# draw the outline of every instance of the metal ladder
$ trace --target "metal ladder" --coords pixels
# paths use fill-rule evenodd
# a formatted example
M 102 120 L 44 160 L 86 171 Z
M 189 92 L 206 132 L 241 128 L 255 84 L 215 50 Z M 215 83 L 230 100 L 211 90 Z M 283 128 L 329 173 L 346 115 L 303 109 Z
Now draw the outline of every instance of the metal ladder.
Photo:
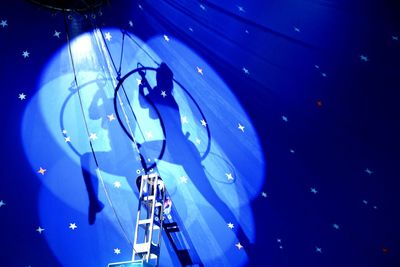
M 152 264 L 152 266 L 158 266 L 160 253 L 161 237 L 163 226 L 163 213 L 165 197 L 165 192 L 166 192 L 164 183 L 157 173 L 152 173 L 150 174 L 142 175 L 140 179 L 139 199 L 134 241 L 132 261 L 142 261 L 143 263 Z

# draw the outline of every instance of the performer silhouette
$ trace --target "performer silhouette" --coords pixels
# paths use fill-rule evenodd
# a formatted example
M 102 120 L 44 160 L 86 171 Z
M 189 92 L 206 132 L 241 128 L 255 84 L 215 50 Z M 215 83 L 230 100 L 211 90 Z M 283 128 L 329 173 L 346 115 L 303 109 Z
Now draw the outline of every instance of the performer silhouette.
M 182 128 L 181 114 L 177 103 L 174 97 L 173 86 L 173 73 L 166 63 L 161 63 L 156 72 L 156 79 L 157 85 L 152 88 L 146 78 L 146 72 L 139 72 L 142 78 L 139 88 L 139 102 L 142 107 L 149 109 L 149 117 L 153 119 L 159 119 L 163 121 L 165 133 L 166 145 L 165 152 L 161 160 L 182 166 L 192 182 L 207 201 L 217 210 L 227 223 L 230 222 L 234 223 L 238 239 L 244 244 L 249 244 L 248 238 L 243 231 L 229 207 L 221 200 L 214 190 L 207 176 L 201 163 L 201 156 L 195 144 L 189 140 L 190 133 L 184 134 Z M 160 147 L 160 144 L 154 144 L 161 141 L 149 141 L 141 144 L 141 148 L 145 148 L 153 146 Z M 149 103 L 153 103 L 159 111 L 160 119 Z M 144 89 L 147 89 L 147 94 Z

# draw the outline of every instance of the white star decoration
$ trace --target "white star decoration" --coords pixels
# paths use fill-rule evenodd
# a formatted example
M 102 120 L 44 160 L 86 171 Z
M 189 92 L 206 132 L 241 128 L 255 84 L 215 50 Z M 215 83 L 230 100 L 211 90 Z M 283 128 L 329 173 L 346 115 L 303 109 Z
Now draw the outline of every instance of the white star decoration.
M 198 144 L 202 143 L 200 142 L 202 141 L 198 138 L 196 138 L 195 142 Z
M 122 253 L 121 252 L 119 248 L 115 248 L 114 251 L 114 253 L 118 255 L 118 254 Z
M 230 223 L 227 224 L 227 226 L 231 229 L 235 228 L 234 227 L 234 224 L 230 222 Z
M 201 121 L 201 125 L 205 127 L 207 126 L 207 124 L 205 120 L 203 118 Z
M 167 96 L 166 91 L 161 91 L 161 96 L 164 98 Z
M 63 134 L 67 134 L 67 130 L 64 129 L 62 132 Z
M 165 41 L 169 42 L 170 40 L 168 36 L 166 35 L 163 36 Z
M 226 175 L 228 180 L 234 180 L 234 179 L 231 173 L 227 173 L 224 175 Z
M 312 186 L 311 191 L 312 193 L 317 194 L 318 192 L 315 187 L 314 189 Z
M 98 138 L 96 134 L 97 133 L 90 133 L 89 139 L 92 140 L 96 140 Z
M 338 230 L 339 229 L 339 225 L 335 223 L 333 224 L 333 228 L 334 228 Z
M 115 114 L 109 114 L 111 115 L 107 115 L 108 119 L 110 122 L 116 119 L 114 115 Z
M 69 226 L 70 229 L 75 230 L 77 227 L 76 223 L 70 223 Z
M 148 139 L 152 139 L 153 137 L 153 135 L 151 131 L 150 131 L 146 133 L 146 135 Z
M 45 229 L 44 229 L 39 226 L 36 230 L 40 235 Z
M 322 253 L 322 249 L 320 247 L 316 247 L 316 252 L 318 253 Z
M 134 22 L 130 21 L 128 22 L 130 27 L 133 27 L 133 23 Z
M 244 131 L 244 129 L 245 127 L 239 123 L 238 124 L 238 129 L 240 129 L 243 133 Z
M 8 27 L 7 21 L 8 20 L 1 20 L 0 24 L 4 29 L 7 25 Z
M 360 55 L 360 60 L 365 62 L 369 61 L 368 57 L 364 55 Z
M 266 198 L 267 197 L 267 193 L 265 192 L 263 192 L 261 193 L 262 197 Z
M 21 100 L 25 100 L 26 99 L 26 95 L 24 93 L 20 93 L 18 98 Z
M 181 123 L 183 124 L 187 124 L 188 122 L 188 120 L 186 116 L 182 116 L 181 119 Z
M 121 182 L 119 181 L 115 181 L 113 184 L 115 188 L 120 188 L 121 186 Z
M 110 32 L 107 32 L 105 35 L 105 39 L 109 41 L 111 41 L 112 37 Z
M 374 172 L 372 171 L 368 168 L 364 171 L 369 175 L 370 175 Z
M 183 183 L 185 183 L 186 184 L 188 180 L 189 179 L 185 176 L 181 176 L 180 178 L 180 182 Z
M 249 75 L 250 74 L 248 69 L 244 67 L 242 69 L 245 74 Z
M 286 116 L 282 115 L 282 120 L 286 122 L 288 122 L 288 118 Z
M 55 37 L 60 38 L 60 36 L 61 32 L 58 32 L 56 29 L 53 35 Z
M 23 51 L 22 55 L 24 58 L 28 58 L 30 53 L 26 50 L 24 51 Z
M 202 75 L 203 75 L 203 69 L 197 66 L 196 65 L 197 72 Z
M 241 242 L 238 242 L 238 243 L 234 245 L 240 250 L 240 249 L 244 247 L 239 243 Z
M 141 81 L 142 83 L 141 79 L 136 79 L 137 83 L 137 85 L 141 85 Z
M 245 9 L 241 6 L 237 6 L 238 10 L 241 12 L 245 12 Z
M 70 137 L 65 137 L 64 140 L 65 138 L 65 142 L 71 142 L 71 141 Z
M 0 209 L 3 205 L 4 206 L 7 204 L 2 200 L 0 200 Z

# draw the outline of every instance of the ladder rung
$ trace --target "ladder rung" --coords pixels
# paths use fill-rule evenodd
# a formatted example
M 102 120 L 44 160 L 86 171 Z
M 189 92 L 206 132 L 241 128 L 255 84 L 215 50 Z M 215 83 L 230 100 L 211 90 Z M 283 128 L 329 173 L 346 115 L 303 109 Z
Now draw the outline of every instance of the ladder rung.
M 136 254 L 143 253 L 147 253 L 147 252 L 149 249 L 150 244 L 151 243 L 148 242 L 144 243 L 134 244 L 134 250 Z
M 153 221 L 150 219 L 146 219 L 142 220 L 139 220 L 138 222 L 139 226 L 141 224 L 149 224 Z
M 134 250 L 136 254 L 147 253 L 149 250 L 150 242 L 146 242 L 144 243 L 140 243 L 134 244 Z M 154 244 L 151 244 L 150 251 L 150 253 L 155 255 L 159 255 L 160 249 L 160 247 Z
M 143 197 L 143 201 L 150 201 L 154 200 L 155 196 L 153 195 L 148 195 L 150 196 L 145 196 Z

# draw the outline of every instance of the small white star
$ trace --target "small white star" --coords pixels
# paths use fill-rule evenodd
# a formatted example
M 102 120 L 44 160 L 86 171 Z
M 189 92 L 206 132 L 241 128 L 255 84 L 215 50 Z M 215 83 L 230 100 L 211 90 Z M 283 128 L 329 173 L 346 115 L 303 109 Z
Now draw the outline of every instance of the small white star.
M 137 85 L 141 85 L 142 84 L 142 80 L 141 79 L 137 79 L 136 77 Z
M 2 200 L 0 200 L 0 207 L 5 206 L 7 204 Z
M 115 181 L 113 184 L 115 188 L 120 188 L 121 186 L 121 182 L 119 181 Z
M 197 72 L 202 75 L 203 75 L 203 69 L 197 66 L 196 65 Z
M 164 98 L 167 96 L 166 91 L 161 91 L 161 96 Z
M 109 41 L 111 41 L 112 37 L 110 32 L 107 32 L 105 35 L 105 39 Z
M 26 50 L 24 51 L 23 51 L 22 55 L 24 58 L 28 58 L 30 53 Z
M 267 197 L 267 193 L 265 192 L 263 192 L 261 193 L 262 197 L 266 198 Z
M 319 69 L 320 68 L 319 65 L 314 65 L 315 68 Z
M 290 148 L 290 153 L 294 154 L 295 152 L 295 150 L 291 149 Z
M 338 230 L 340 228 L 338 224 L 334 223 L 333 225 L 333 229 L 334 228 Z
M 128 22 L 130 27 L 133 27 L 133 22 L 131 20 Z
M 92 140 L 96 140 L 98 138 L 96 133 L 90 133 L 89 139 Z
M 56 29 L 53 35 L 55 37 L 60 38 L 60 36 L 61 32 L 58 32 Z
M 198 144 L 202 143 L 200 142 L 202 141 L 198 138 L 196 138 L 195 142 Z
M 166 35 L 163 36 L 165 41 L 168 42 L 170 41 L 169 37 Z
M 143 10 L 143 8 L 141 4 L 138 4 L 138 8 L 141 10 Z
M 45 229 L 44 229 L 39 226 L 36 230 L 40 235 Z
M 368 168 L 364 171 L 369 175 L 370 175 L 374 172 L 372 171 Z
M 366 206 L 368 203 L 368 201 L 367 200 L 363 200 L 363 202 Z
M 8 27 L 7 21 L 8 20 L 1 20 L 0 24 L 4 29 L 7 25 Z
M 322 253 L 322 249 L 320 247 L 316 247 L 316 252 L 318 253 Z
M 369 61 L 368 57 L 364 55 L 360 55 L 360 59 L 365 62 Z
M 286 122 L 288 122 L 288 118 L 286 116 L 282 115 L 282 120 Z
M 152 139 L 153 137 L 153 133 L 150 131 L 146 133 L 146 137 L 149 139 Z
M 207 8 L 202 4 L 199 5 L 202 10 L 205 10 Z
M 62 132 L 64 135 L 67 134 L 67 130 L 64 129 Z
M 186 184 L 188 180 L 189 179 L 185 176 L 181 176 L 180 178 L 180 182 L 183 183 L 185 183 Z
M 230 223 L 227 224 L 227 226 L 231 229 L 235 228 L 234 227 L 234 224 L 230 222 Z
M 293 27 L 294 31 L 299 32 L 300 32 L 300 29 L 296 27 Z
M 241 12 L 245 12 L 245 9 L 241 6 L 237 6 L 238 10 Z
M 75 230 L 77 227 L 76 223 L 70 223 L 69 226 L 70 229 Z
M 71 138 L 69 137 L 65 137 L 64 140 L 65 138 L 65 142 L 71 142 Z
M 122 253 L 121 252 L 119 248 L 115 248 L 114 251 L 114 253 L 118 255 L 118 254 Z
M 327 74 L 325 72 L 321 72 L 321 74 L 323 77 L 327 77 Z
M 227 173 L 224 175 L 226 175 L 228 180 L 234 180 L 234 179 L 231 173 Z
M 392 40 L 398 41 L 398 36 L 392 36 Z
M 188 120 L 186 116 L 181 116 L 181 123 L 183 124 L 187 124 L 188 122 Z
M 205 120 L 203 118 L 201 121 L 201 125 L 205 127 L 207 126 L 207 124 Z
M 194 28 L 189 27 L 188 30 L 191 32 L 195 31 L 192 29 Z
M 240 249 L 244 247 L 240 244 L 240 242 L 234 245 L 240 250 Z
M 377 207 L 378 206 L 373 206 L 373 210 L 374 208 L 376 211 Z
M 249 70 L 247 68 L 243 67 L 242 70 L 245 74 L 249 75 Z
M 26 99 L 26 95 L 24 93 L 20 93 L 18 98 L 21 100 L 25 100 Z
M 116 119 L 114 115 L 115 114 L 109 114 L 111 115 L 107 115 L 108 119 L 110 122 Z
M 238 124 L 238 129 L 240 129 L 243 133 L 244 131 L 244 129 L 245 127 L 239 123 Z
M 311 191 L 312 193 L 317 194 L 318 192 L 315 187 L 314 189 L 312 186 Z
M 277 242 L 280 243 L 283 241 L 279 238 L 277 238 Z

